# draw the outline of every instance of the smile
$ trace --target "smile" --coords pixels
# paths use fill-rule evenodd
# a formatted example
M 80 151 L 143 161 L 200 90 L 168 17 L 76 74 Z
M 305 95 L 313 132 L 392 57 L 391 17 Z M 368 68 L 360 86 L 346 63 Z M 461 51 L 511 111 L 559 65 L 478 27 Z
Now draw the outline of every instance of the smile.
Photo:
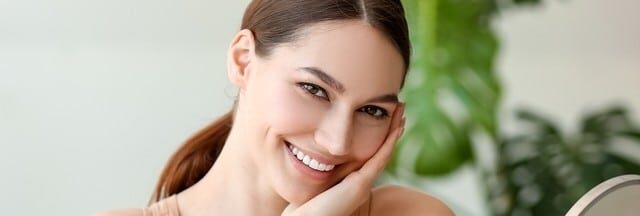
M 290 150 L 298 160 L 308 167 L 317 171 L 326 172 L 333 170 L 336 166 L 332 164 L 326 164 L 322 163 L 306 154 L 294 146 L 288 143 L 287 144 L 287 145 Z

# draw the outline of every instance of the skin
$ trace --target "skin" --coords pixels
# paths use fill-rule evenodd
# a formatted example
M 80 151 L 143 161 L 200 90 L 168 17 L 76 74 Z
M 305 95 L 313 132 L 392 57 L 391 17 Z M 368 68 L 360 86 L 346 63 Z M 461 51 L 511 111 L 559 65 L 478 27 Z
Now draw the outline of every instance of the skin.
M 450 209 L 439 200 L 417 191 L 397 186 L 388 186 L 372 189 L 373 182 L 384 168 L 395 144 L 404 129 L 403 104 L 391 97 L 399 93 L 404 74 L 404 67 L 401 55 L 383 33 L 362 21 L 335 21 L 313 24 L 302 30 L 299 40 L 278 46 L 267 56 L 256 55 L 254 35 L 248 30 L 242 30 L 233 39 L 228 52 L 227 70 L 230 81 L 239 89 L 238 102 L 234 124 L 221 155 L 205 177 L 193 186 L 178 194 L 181 215 L 350 215 L 362 205 L 372 195 L 372 215 L 453 215 Z M 289 157 L 285 140 L 306 152 L 328 160 L 337 165 L 329 178 L 319 180 L 309 177 L 295 168 Z M 141 209 L 132 209 L 105 213 L 100 215 L 141 215 Z M 318 76 L 319 70 L 340 84 L 336 86 L 324 81 Z M 371 100 L 386 95 L 384 100 Z

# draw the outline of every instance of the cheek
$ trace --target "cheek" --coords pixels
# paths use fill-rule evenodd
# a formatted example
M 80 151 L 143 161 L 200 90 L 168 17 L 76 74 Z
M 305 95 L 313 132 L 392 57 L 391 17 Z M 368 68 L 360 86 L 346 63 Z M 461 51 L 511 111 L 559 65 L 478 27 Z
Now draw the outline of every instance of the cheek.
M 278 131 L 292 133 L 308 131 L 314 130 L 320 117 L 322 116 L 323 110 L 318 102 L 303 93 L 295 84 L 283 82 L 279 84 L 275 84 L 270 88 L 269 93 L 265 98 L 264 106 L 268 107 L 269 112 L 264 114 L 270 126 Z
M 362 127 L 360 128 L 356 128 L 354 132 L 353 142 L 354 148 L 354 156 L 360 161 L 365 161 L 374 155 L 378 148 L 382 145 L 385 140 L 387 132 L 387 127 Z

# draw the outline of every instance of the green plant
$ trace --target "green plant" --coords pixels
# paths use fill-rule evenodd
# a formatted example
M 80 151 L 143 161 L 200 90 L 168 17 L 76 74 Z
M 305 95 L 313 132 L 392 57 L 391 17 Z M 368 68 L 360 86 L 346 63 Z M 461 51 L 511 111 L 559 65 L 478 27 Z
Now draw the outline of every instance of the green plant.
M 474 160 L 472 149 L 471 136 L 475 133 L 484 133 L 496 141 L 497 135 L 497 124 L 496 115 L 502 90 L 494 69 L 494 64 L 498 47 L 498 41 L 491 24 L 494 15 L 498 13 L 498 8 L 504 8 L 522 3 L 537 3 L 537 0 L 517 0 L 509 1 L 487 0 L 466 1 L 462 0 L 404 0 L 409 26 L 413 50 L 412 63 L 405 87 L 401 95 L 407 103 L 406 112 L 408 117 L 405 135 L 396 149 L 388 167 L 391 173 L 404 170 L 422 175 L 443 175 L 455 170 L 463 164 Z
M 481 182 L 487 185 L 485 189 L 493 214 L 501 215 L 562 215 L 575 200 L 590 188 L 608 177 L 627 172 L 640 173 L 639 165 L 615 152 L 616 139 L 624 138 L 639 141 L 640 133 L 631 123 L 624 109 L 619 107 L 589 115 L 583 120 L 580 132 L 574 135 L 566 136 L 550 121 L 529 111 L 520 111 L 517 116 L 537 129 L 525 130 L 518 136 L 503 138 L 498 132 L 497 112 L 503 88 L 495 72 L 494 64 L 499 47 L 499 40 L 491 23 L 503 9 L 523 5 L 536 5 L 540 0 L 403 0 L 407 14 L 413 48 L 412 64 L 401 96 L 407 102 L 406 113 L 408 117 L 405 134 L 397 147 L 387 168 L 388 173 L 401 177 L 405 174 L 424 176 L 437 176 L 449 174 L 466 163 L 478 164 L 478 154 L 473 150 L 474 136 L 481 134 L 489 138 L 497 148 L 497 168 L 476 166 Z M 536 154 L 515 160 L 518 156 L 512 151 L 523 146 L 536 147 Z
M 563 215 L 588 190 L 607 179 L 623 174 L 640 173 L 640 155 L 624 155 L 634 150 L 640 150 L 640 129 L 633 124 L 627 112 L 623 107 L 617 106 L 605 110 L 591 113 L 585 116 L 582 120 L 578 131 L 573 134 L 563 134 L 557 125 L 550 120 L 530 111 L 522 110 L 517 112 L 518 119 L 527 127 L 514 136 L 504 138 L 498 146 L 498 168 L 497 172 L 488 185 L 495 215 Z

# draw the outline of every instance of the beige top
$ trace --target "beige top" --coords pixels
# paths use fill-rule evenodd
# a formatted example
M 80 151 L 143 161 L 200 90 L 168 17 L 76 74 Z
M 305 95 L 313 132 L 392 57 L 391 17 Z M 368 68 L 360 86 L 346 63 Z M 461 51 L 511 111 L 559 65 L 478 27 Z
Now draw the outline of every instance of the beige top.
M 143 216 L 180 216 L 180 213 L 176 194 L 171 196 L 154 203 L 148 207 L 142 209 Z M 365 216 L 369 215 L 371 205 L 372 195 L 353 215 L 356 216 Z

